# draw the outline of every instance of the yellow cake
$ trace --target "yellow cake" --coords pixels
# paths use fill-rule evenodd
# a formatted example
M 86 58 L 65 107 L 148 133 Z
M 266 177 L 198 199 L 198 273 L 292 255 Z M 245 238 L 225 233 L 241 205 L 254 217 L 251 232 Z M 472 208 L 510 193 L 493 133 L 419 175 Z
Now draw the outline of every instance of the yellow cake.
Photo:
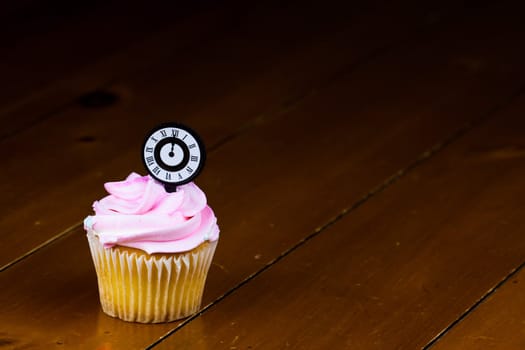
M 86 218 L 85 225 L 90 249 L 98 279 L 98 287 L 102 309 L 106 314 L 127 321 L 147 323 L 167 322 L 186 317 L 195 313 L 200 309 L 202 296 L 207 275 L 218 241 L 218 229 L 215 216 L 203 199 L 203 194 L 194 183 L 182 186 L 180 191 L 173 194 L 162 193 L 163 189 L 152 190 L 150 186 L 160 186 L 147 176 L 143 177 L 133 174 L 124 181 L 105 187 L 111 195 L 94 204 L 96 215 Z M 127 190 L 120 194 L 126 187 L 134 189 L 143 187 L 143 194 L 130 196 Z M 131 209 L 136 201 L 141 210 Z M 142 198 L 153 194 L 155 200 Z M 142 204 L 156 202 L 148 208 Z M 133 201 L 119 197 L 134 197 Z

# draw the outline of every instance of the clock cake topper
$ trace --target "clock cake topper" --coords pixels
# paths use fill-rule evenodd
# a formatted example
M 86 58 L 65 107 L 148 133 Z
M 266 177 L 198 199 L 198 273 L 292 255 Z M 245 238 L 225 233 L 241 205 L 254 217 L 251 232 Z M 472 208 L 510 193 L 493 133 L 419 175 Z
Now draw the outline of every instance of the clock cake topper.
M 163 183 L 167 192 L 175 192 L 177 186 L 190 182 L 199 174 L 203 167 L 206 155 L 204 146 L 199 136 L 192 130 L 186 126 L 176 123 L 166 123 L 158 126 L 151 131 L 146 137 L 143 145 L 142 154 L 142 158 L 145 166 L 149 174 L 158 181 Z

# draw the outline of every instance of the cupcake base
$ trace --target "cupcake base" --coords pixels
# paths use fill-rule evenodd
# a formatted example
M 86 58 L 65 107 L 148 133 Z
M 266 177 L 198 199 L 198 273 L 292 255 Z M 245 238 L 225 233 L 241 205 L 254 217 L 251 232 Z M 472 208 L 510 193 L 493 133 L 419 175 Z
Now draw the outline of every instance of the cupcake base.
M 104 312 L 109 315 L 129 322 L 153 323 L 168 322 L 187 317 L 197 312 L 200 308 L 206 278 L 213 257 L 217 242 L 205 242 L 189 252 L 166 254 L 149 254 L 137 249 L 118 246 L 105 249 L 93 232 L 88 232 L 88 240 L 97 275 L 101 306 Z

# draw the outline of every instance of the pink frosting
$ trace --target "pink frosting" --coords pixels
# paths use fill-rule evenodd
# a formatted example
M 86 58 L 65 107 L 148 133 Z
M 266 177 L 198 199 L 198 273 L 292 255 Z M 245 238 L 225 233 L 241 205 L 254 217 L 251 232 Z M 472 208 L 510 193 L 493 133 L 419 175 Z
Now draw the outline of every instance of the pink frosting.
M 150 254 L 155 253 L 171 253 L 188 251 L 196 247 L 205 241 L 215 241 L 220 236 L 216 218 L 212 210 L 207 204 L 206 196 L 193 182 L 177 187 L 177 191 L 172 193 L 165 192 L 164 186 L 149 176 L 142 176 L 132 172 L 125 181 L 115 182 L 109 182 L 104 185 L 109 195 L 100 200 L 94 202 L 93 207 L 96 215 L 87 217 L 84 222 L 84 228 L 96 235 L 104 246 L 109 248 L 115 245 L 125 246 L 140 249 Z

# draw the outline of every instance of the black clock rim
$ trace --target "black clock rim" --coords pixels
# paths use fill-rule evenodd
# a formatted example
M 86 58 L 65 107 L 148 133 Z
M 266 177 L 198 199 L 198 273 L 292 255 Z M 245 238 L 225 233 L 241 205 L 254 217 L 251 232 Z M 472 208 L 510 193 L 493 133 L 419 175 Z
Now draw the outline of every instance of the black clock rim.
M 205 164 L 206 160 L 206 151 L 204 145 L 204 143 L 198 133 L 197 133 L 191 128 L 181 123 L 175 122 L 165 122 L 167 123 L 162 123 L 153 128 L 147 133 L 142 146 L 141 153 L 142 151 L 141 158 L 144 166 L 149 175 L 161 183 L 170 186 L 176 186 L 183 185 L 192 181 L 200 174 Z M 198 166 L 191 175 L 183 180 L 176 181 L 170 182 L 158 177 L 153 173 L 150 170 L 147 165 L 147 162 L 145 156 L 145 150 L 148 139 L 156 132 L 165 128 L 176 128 L 182 130 L 191 134 L 196 141 L 199 147 L 200 151 L 200 160 Z
M 155 145 L 153 155 L 155 160 L 163 170 L 171 172 L 179 171 L 188 165 L 188 161 L 190 157 L 190 152 L 188 148 L 184 142 L 179 139 L 175 137 L 167 137 L 160 141 Z M 180 146 L 183 152 L 183 158 L 181 162 L 177 165 L 171 166 L 165 163 L 160 156 L 160 152 L 162 147 L 168 143 L 174 143 Z

